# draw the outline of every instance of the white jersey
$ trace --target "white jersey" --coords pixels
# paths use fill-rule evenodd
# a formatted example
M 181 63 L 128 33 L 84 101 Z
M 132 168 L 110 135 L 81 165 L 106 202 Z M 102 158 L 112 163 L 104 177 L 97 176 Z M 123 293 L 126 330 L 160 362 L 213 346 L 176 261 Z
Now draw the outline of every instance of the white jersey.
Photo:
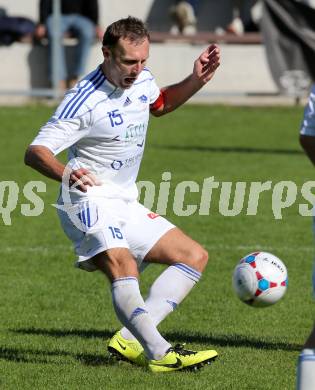
M 127 200 L 132 200 L 137 198 L 136 180 L 144 150 L 145 141 L 149 118 L 150 104 L 156 101 L 160 92 L 149 70 L 144 69 L 130 89 L 122 89 L 111 85 L 99 67 L 77 84 L 75 88 L 68 91 L 65 97 L 50 120 L 41 128 L 39 133 L 31 145 L 43 145 L 50 149 L 55 155 L 68 148 L 68 158 L 71 163 L 71 167 L 84 167 L 96 174 L 102 185 L 89 188 L 87 194 L 74 190 L 70 191 L 77 199 L 90 195 L 120 198 Z
M 308 101 L 308 102 L 305 108 L 303 120 L 301 127 L 300 132 L 303 135 L 311 136 L 315 137 L 315 84 L 314 84 L 311 91 Z

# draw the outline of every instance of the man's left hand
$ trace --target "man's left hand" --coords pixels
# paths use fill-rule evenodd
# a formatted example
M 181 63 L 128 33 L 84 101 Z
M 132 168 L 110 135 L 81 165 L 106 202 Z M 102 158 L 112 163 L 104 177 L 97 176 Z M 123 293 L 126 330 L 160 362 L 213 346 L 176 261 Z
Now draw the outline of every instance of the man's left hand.
M 197 81 L 203 85 L 207 83 L 214 75 L 216 70 L 220 64 L 220 49 L 218 45 L 212 44 L 202 53 L 194 63 L 193 75 Z

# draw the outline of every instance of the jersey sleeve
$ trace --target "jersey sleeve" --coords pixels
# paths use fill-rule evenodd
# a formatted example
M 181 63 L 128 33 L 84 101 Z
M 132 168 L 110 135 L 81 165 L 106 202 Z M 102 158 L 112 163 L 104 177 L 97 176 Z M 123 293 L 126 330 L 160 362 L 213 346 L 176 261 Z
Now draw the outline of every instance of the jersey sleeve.
M 30 145 L 38 145 L 47 147 L 55 156 L 69 147 L 88 134 L 90 130 L 91 120 L 91 110 L 89 110 L 87 106 L 81 106 L 76 115 L 70 118 L 62 115 L 71 97 L 65 98 L 54 114 L 46 124 L 42 126 L 38 134 Z
M 305 107 L 303 120 L 301 125 L 300 134 L 304 135 L 313 136 L 315 137 L 315 84 L 314 84 L 311 91 L 306 107 Z
M 154 103 L 158 98 L 160 94 L 160 90 L 155 81 L 155 80 L 154 76 L 153 76 L 150 71 L 151 79 L 150 77 L 149 95 L 149 101 L 150 105 Z

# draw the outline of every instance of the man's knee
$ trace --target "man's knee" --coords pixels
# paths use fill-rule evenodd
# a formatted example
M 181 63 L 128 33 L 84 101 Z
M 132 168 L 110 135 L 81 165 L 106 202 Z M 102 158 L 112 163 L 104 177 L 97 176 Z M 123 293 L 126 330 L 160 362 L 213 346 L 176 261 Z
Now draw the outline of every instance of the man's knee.
M 192 246 L 182 257 L 180 261 L 190 266 L 199 272 L 203 272 L 207 264 L 208 260 L 208 252 L 201 246 L 197 244 L 197 245 Z
M 199 246 L 194 252 L 193 255 L 194 260 L 195 258 L 195 269 L 200 272 L 203 272 L 206 267 L 208 260 L 208 253 L 203 247 Z
M 129 276 L 138 277 L 138 270 L 136 261 L 127 248 L 113 248 L 94 256 L 93 261 L 94 265 L 101 271 L 106 274 L 111 281 L 115 280 L 115 279 Z

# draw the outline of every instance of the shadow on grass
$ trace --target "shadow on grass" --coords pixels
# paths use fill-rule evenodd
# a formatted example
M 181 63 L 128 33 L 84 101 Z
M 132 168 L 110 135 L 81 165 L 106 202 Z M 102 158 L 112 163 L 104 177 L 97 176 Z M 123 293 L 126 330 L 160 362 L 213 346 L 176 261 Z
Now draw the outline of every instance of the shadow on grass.
M 115 331 L 113 330 L 106 330 L 86 329 L 88 330 L 82 329 L 69 329 L 65 330 L 61 329 L 52 329 L 30 328 L 23 328 L 21 329 L 12 329 L 9 331 L 16 333 L 26 334 L 33 335 L 44 335 L 54 337 L 70 337 L 72 336 L 84 338 L 99 338 L 108 339 L 112 337 Z
M 85 365 L 97 366 L 102 365 L 110 365 L 112 364 L 109 360 L 108 356 L 104 353 L 104 355 L 91 354 L 87 354 L 83 353 L 77 354 L 66 351 L 60 350 L 46 351 L 48 350 L 38 350 L 27 348 L 0 347 L 0 360 L 5 360 L 20 363 L 52 364 L 64 365 L 64 361 L 59 360 L 60 357 L 68 357 L 73 358 Z
M 226 146 L 218 147 L 213 146 L 189 145 L 152 145 L 149 147 L 153 148 L 166 150 L 185 151 L 211 152 L 226 153 L 244 153 L 249 154 L 247 153 L 258 154 L 274 154 L 295 155 L 304 155 L 303 150 L 287 149 L 264 148 L 242 147 L 224 147 Z
M 241 347 L 268 350 L 299 351 L 302 347 L 301 345 L 282 341 L 263 339 L 234 334 L 234 335 L 205 334 L 189 332 L 163 332 L 163 336 L 172 343 L 196 343 L 219 347 Z M 54 329 L 48 329 L 29 328 L 25 329 L 10 330 L 15 333 L 34 335 L 44 335 L 54 337 L 71 337 L 75 336 L 83 338 L 99 338 L 107 340 L 112 336 L 114 332 L 109 330 L 101 330 L 103 331 L 92 329 L 87 330 L 77 329 L 62 330 Z
M 242 335 L 214 335 L 216 334 L 209 335 L 197 333 L 170 332 L 163 334 L 167 339 L 174 342 L 184 342 L 205 344 L 210 346 L 223 347 L 242 347 L 255 349 L 270 350 L 295 351 L 301 351 L 302 345 L 280 341 L 271 341 L 265 340 L 258 338 L 250 337 Z

